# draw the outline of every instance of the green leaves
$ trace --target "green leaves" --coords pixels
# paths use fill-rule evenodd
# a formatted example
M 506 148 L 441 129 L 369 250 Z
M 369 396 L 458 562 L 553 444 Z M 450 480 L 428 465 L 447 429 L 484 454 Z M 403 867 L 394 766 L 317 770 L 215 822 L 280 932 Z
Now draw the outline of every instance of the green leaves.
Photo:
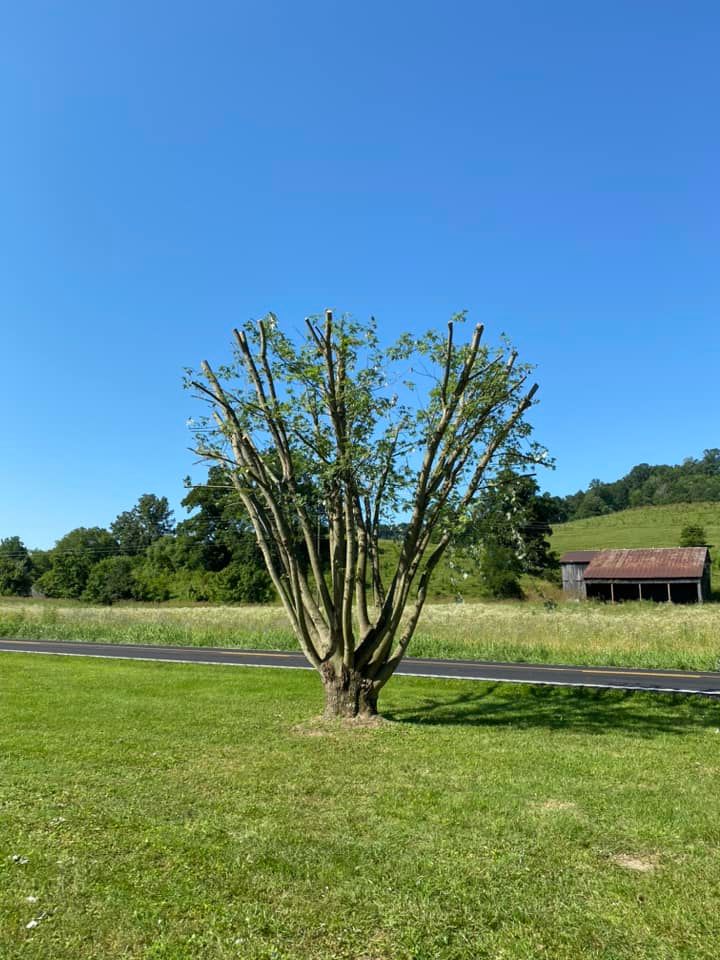
M 360 322 L 345 314 L 330 322 L 318 315 L 306 319 L 304 332 L 288 336 L 272 313 L 258 323 L 247 323 L 237 335 L 243 338 L 263 379 L 271 418 L 283 426 L 292 455 L 312 464 L 312 470 L 324 494 L 351 478 L 353 487 L 364 497 L 376 494 L 379 477 L 385 474 L 391 448 L 393 457 L 385 481 L 382 515 L 389 521 L 398 509 L 411 510 L 420 462 L 419 453 L 437 429 L 450 398 L 462 397 L 444 432 L 441 455 L 446 463 L 460 466 L 452 486 L 456 494 L 470 481 L 472 466 L 491 440 L 499 434 L 532 368 L 526 364 L 515 364 L 513 349 L 507 341 L 494 348 L 480 344 L 472 357 L 473 340 L 458 340 L 454 326 L 465 323 L 465 312 L 457 313 L 448 324 L 452 342 L 448 353 L 448 335 L 439 330 L 402 334 L 394 344 L 381 346 L 376 319 Z M 242 347 L 238 344 L 234 363 L 216 370 L 240 430 L 251 438 L 260 456 L 270 464 L 276 447 L 268 419 L 244 363 Z M 239 463 L 227 446 L 234 426 L 226 417 L 220 425 L 207 418 L 198 432 L 198 452 L 203 456 L 230 457 L 237 472 L 249 477 L 248 464 Z M 543 450 L 522 446 L 531 429 L 520 421 L 503 443 L 504 462 L 542 458 Z M 334 421 L 333 405 L 341 409 L 341 432 Z M 263 376 L 263 357 L 267 364 L 267 376 Z

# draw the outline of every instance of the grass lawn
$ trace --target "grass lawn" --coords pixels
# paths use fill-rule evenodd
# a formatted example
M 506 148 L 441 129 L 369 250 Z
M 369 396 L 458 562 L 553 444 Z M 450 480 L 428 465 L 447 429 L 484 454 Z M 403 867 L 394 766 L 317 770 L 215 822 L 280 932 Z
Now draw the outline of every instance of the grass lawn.
M 98 661 L 0 653 L 0 955 L 5 960 L 84 960 L 90 958 L 293 960 L 532 960 L 713 958 L 720 942 L 720 799 L 718 795 L 720 706 L 706 700 L 395 678 L 380 703 L 392 721 L 374 728 L 323 727 L 310 720 L 320 707 L 319 681 L 305 672 Z
M 617 606 L 566 602 L 550 607 L 538 602 L 427 604 L 410 649 L 411 655 L 554 663 L 609 665 L 715 670 L 720 660 L 720 604 L 681 606 L 630 603 Z M 0 600 L 0 636 L 7 637 L 195 646 L 248 647 L 267 649 L 298 649 L 282 609 L 277 606 L 186 606 L 137 604 L 97 607 L 65 601 Z

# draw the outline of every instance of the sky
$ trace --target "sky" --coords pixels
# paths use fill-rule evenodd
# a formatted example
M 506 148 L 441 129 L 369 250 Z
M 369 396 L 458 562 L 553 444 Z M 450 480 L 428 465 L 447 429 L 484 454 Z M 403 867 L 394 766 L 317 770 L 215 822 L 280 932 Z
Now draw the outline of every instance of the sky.
M 4 6 L 0 36 L 0 402 L 3 413 L 0 467 L 0 538 L 19 534 L 29 547 L 47 547 L 74 526 L 106 526 L 145 491 L 168 496 L 180 519 L 184 476 L 203 477 L 191 454 L 186 419 L 201 412 L 182 386 L 183 367 L 230 359 L 231 327 L 272 310 L 292 329 L 325 307 L 377 318 L 386 337 L 442 325 L 459 309 L 485 324 L 490 342 L 505 332 L 537 370 L 539 405 L 531 410 L 536 439 L 549 447 L 558 468 L 539 477 L 542 488 L 564 495 L 596 478 L 614 480 L 638 462 L 676 462 L 720 444 L 720 123 L 719 5 L 713 1 L 459 2 L 242 2 L 26 0 Z

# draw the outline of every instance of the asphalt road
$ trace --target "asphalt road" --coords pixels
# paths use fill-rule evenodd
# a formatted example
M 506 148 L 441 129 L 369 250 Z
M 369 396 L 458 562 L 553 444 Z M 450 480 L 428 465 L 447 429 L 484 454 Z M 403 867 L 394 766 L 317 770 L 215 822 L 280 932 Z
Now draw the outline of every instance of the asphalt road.
M 397 674 L 422 677 L 562 686 L 577 686 L 720 696 L 720 673 L 661 670 L 626 669 L 615 667 L 589 667 L 411 658 L 406 658 L 399 667 Z M 0 639 L 0 652 L 26 653 L 224 665 L 301 669 L 312 669 L 300 653 L 212 648 L 191 648 Z

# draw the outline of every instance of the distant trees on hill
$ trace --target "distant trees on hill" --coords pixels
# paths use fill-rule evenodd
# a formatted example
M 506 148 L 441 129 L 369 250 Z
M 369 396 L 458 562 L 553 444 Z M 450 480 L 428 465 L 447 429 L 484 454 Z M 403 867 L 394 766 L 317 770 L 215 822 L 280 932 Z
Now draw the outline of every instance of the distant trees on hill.
M 720 448 L 706 449 L 700 459 L 688 458 L 678 465 L 650 465 L 645 463 L 636 465 L 627 475 L 612 483 L 604 483 L 597 479 L 590 482 L 588 489 L 562 498 L 543 495 L 550 509 L 550 522 L 562 522 L 607 514 L 633 507 L 689 502 L 720 501 Z

